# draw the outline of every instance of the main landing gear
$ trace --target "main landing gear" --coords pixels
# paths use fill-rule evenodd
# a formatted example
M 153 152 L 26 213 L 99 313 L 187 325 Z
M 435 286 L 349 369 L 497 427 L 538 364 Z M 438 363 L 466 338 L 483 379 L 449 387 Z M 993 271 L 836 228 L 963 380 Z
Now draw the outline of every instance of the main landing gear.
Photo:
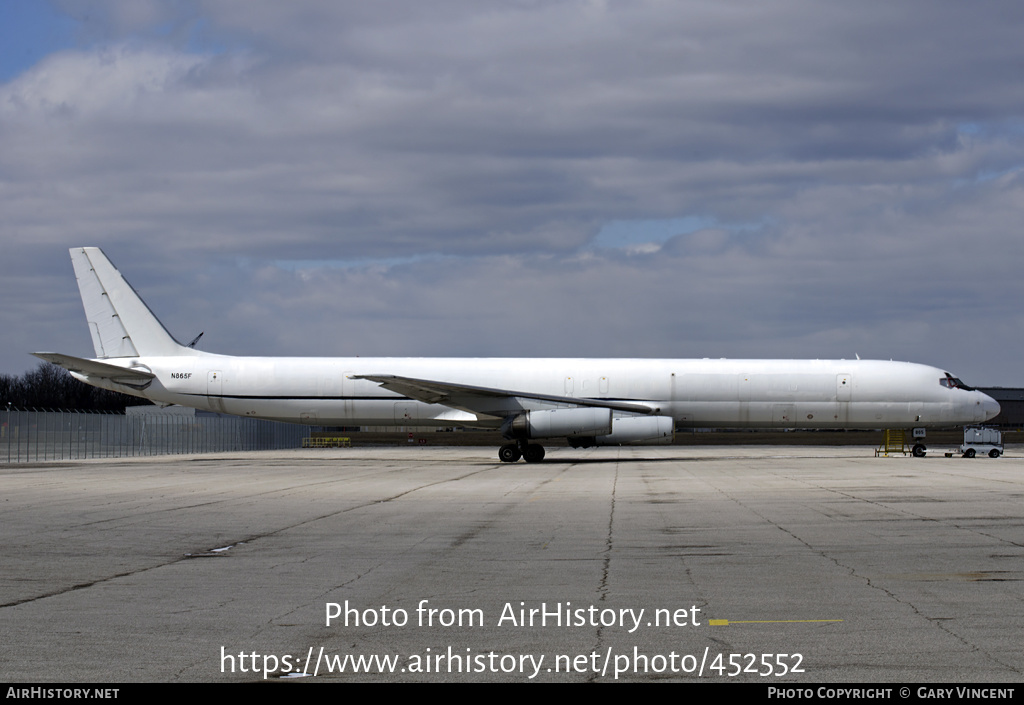
M 528 463 L 537 463 L 542 461 L 546 455 L 543 446 L 533 443 L 527 443 L 523 440 L 518 442 L 508 443 L 500 447 L 498 453 L 499 459 L 503 462 L 513 463 L 522 458 Z

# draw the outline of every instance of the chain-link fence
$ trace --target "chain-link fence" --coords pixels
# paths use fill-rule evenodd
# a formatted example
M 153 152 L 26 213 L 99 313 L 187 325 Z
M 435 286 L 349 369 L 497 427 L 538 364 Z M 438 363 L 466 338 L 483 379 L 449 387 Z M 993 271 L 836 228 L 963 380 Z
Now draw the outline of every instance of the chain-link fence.
M 308 426 L 221 415 L 150 413 L 107 413 L 72 411 L 31 411 L 8 409 L 0 411 L 0 462 L 18 462 L 219 452 L 230 451 L 299 448 L 311 432 Z

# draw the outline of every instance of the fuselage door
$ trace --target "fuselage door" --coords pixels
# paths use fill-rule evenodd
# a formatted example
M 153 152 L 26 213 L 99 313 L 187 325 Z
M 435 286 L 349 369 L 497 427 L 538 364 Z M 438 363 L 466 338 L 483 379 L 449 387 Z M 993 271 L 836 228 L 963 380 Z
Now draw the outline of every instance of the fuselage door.
M 223 379 L 222 372 L 218 370 L 216 371 L 208 371 L 208 377 L 207 394 L 211 410 L 223 413 L 226 413 L 222 394 L 223 386 Z
M 844 402 L 851 401 L 852 389 L 852 376 L 849 374 L 839 374 L 836 381 L 837 401 Z
M 739 401 L 744 402 L 750 401 L 751 397 L 751 390 L 752 382 L 750 373 L 740 373 L 737 378 L 737 397 Z

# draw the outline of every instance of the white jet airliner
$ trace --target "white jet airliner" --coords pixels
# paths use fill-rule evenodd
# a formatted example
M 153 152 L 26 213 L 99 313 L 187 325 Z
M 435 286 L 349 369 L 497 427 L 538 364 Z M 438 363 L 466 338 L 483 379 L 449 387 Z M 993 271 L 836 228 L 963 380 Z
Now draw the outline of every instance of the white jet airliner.
M 635 443 L 671 443 L 675 427 L 853 429 L 946 427 L 986 421 L 999 413 L 999 404 L 939 368 L 906 362 L 855 360 L 396 358 L 296 358 L 236 357 L 203 352 L 178 344 L 99 248 L 72 248 L 71 255 L 96 354 L 94 360 L 53 353 L 34 354 L 63 367 L 85 383 L 151 400 L 163 405 L 175 404 L 242 416 L 315 425 L 463 426 L 500 429 L 509 442 L 499 448 L 499 460 L 538 462 L 545 456 L 538 439 L 565 437 L 573 447 Z M 924 455 L 925 446 L 918 444 L 913 454 Z

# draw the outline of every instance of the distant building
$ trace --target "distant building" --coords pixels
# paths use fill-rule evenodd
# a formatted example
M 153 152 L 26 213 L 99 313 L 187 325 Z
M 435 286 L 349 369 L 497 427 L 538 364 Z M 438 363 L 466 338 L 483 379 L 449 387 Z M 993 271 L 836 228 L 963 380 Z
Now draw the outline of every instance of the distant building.
M 1016 388 L 994 387 L 983 388 L 979 387 L 980 391 L 990 396 L 1000 404 L 1001 409 L 1000 414 L 987 423 L 991 425 L 996 425 L 1006 428 L 1024 428 L 1024 388 Z

